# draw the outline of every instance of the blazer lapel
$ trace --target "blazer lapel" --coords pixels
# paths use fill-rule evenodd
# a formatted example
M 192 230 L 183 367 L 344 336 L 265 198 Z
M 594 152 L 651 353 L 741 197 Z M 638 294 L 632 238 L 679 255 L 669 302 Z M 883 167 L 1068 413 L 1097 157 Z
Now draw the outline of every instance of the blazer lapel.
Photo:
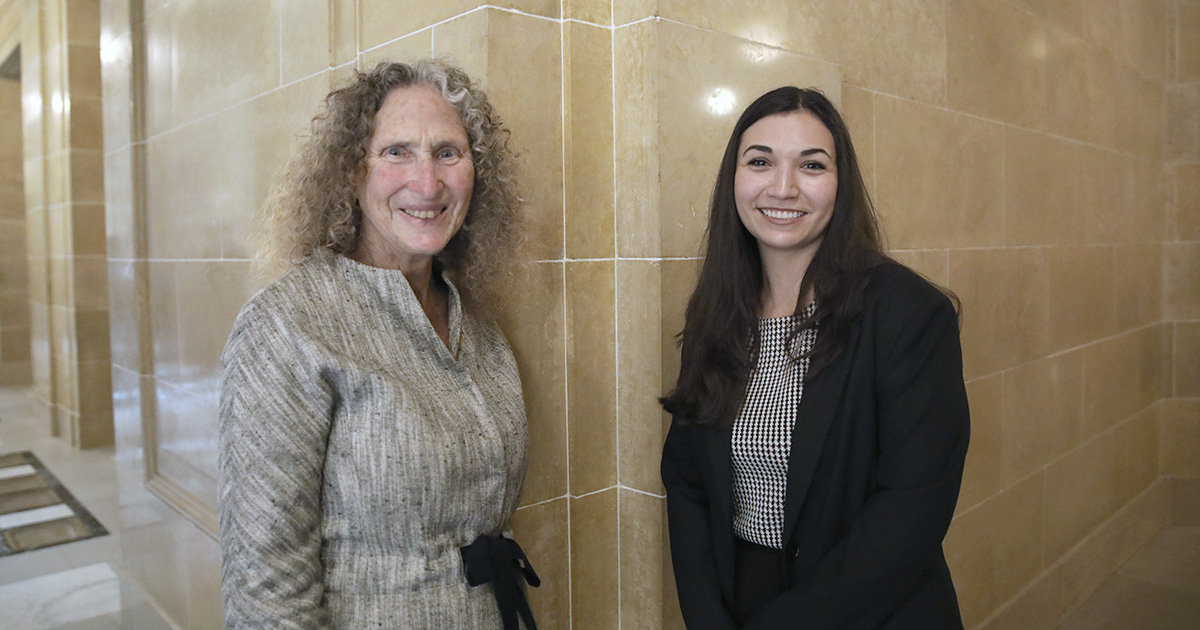
M 732 428 L 714 428 L 707 432 L 710 459 L 713 469 L 714 486 L 711 491 L 710 497 L 714 499 L 711 508 L 717 511 L 718 522 L 732 524 L 733 499 L 732 494 Z
M 732 602 L 735 596 L 733 536 L 733 523 L 732 454 L 732 428 L 714 428 L 706 431 L 713 483 L 709 489 L 710 509 L 714 511 L 712 523 L 716 529 L 712 533 L 712 540 L 714 559 L 717 565 L 717 575 L 721 590 L 727 601 Z
M 822 450 L 845 386 L 858 335 L 856 330 L 852 329 L 849 340 L 836 362 L 810 380 L 806 380 L 792 435 L 792 444 L 789 458 L 785 502 L 783 541 L 787 543 L 795 527 Z

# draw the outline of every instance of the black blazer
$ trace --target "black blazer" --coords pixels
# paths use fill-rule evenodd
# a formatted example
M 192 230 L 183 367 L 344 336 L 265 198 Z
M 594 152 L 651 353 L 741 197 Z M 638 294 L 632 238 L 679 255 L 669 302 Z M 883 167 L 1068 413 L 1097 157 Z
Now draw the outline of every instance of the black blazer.
M 860 313 L 853 321 L 838 359 L 806 381 L 793 432 L 787 480 L 783 540 L 785 544 L 787 591 L 767 604 L 743 627 L 749 630 L 800 628 L 805 630 L 962 629 L 957 599 L 941 546 L 954 512 L 968 443 L 969 415 L 964 385 L 957 315 L 949 299 L 914 272 L 890 262 L 872 271 Z M 661 470 L 666 489 L 671 549 L 680 603 L 688 629 L 731 629 L 734 586 L 733 512 L 730 429 L 683 425 L 673 422 L 665 442 Z

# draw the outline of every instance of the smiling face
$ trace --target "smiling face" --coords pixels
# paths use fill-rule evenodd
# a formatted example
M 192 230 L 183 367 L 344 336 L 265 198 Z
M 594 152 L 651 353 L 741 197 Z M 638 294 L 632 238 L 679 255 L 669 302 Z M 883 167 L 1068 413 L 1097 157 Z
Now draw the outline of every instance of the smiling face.
M 802 257 L 805 266 L 817 251 L 833 213 L 838 187 L 834 141 L 831 133 L 813 114 L 803 111 L 767 115 L 746 129 L 740 141 L 734 181 L 734 195 L 737 211 L 743 225 L 756 238 L 764 260 L 778 255 Z
M 387 95 L 375 119 L 374 132 L 367 147 L 366 174 L 358 189 L 358 201 L 362 211 L 362 230 L 360 242 L 350 257 L 373 266 L 428 274 L 434 256 L 443 250 L 462 225 L 469 208 L 473 189 L 474 171 L 468 138 L 456 112 L 434 87 L 416 85 L 395 89 Z

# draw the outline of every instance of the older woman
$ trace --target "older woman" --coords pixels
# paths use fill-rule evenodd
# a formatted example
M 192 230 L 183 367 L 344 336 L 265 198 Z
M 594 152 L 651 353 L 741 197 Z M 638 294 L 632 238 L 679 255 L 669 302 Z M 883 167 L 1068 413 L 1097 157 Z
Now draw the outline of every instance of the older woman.
M 886 257 L 845 122 L 821 92 L 785 86 L 762 96 L 746 109 L 731 133 L 712 195 L 706 255 L 696 289 L 688 304 L 682 340 L 682 367 L 675 390 L 662 401 L 673 417 L 662 460 L 673 562 L 681 607 L 689 629 L 932 630 L 962 629 L 955 591 L 941 545 L 954 511 L 968 443 L 969 419 L 954 301 L 915 273 Z
M 219 432 L 220 472 L 219 521 L 226 628 L 500 628 L 535 627 L 517 577 L 538 583 L 518 545 L 507 536 L 526 468 L 528 442 L 518 368 L 501 332 L 485 313 L 517 240 L 517 208 L 504 127 L 482 91 L 460 70 L 437 61 L 411 64 L 383 63 L 329 94 L 306 142 L 287 168 L 265 208 L 268 256 L 284 260 L 291 268 L 243 306 L 225 349 Z

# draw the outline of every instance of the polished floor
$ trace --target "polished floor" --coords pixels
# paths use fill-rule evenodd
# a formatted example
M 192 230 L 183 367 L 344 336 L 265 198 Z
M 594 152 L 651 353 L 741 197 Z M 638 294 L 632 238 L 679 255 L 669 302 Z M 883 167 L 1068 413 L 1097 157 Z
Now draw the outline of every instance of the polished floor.
M 160 617 L 135 584 L 122 577 L 120 562 L 121 555 L 120 488 L 112 449 L 81 451 L 70 448 L 64 441 L 49 437 L 36 418 L 32 401 L 23 390 L 0 390 L 0 453 L 31 450 L 111 533 L 103 536 L 0 558 L 0 630 L 168 630 L 174 627 Z M 1200 527 L 1168 527 L 1158 534 L 1095 593 L 1060 625 L 1060 630 L 1195 630 L 1200 628 Z
M 49 437 L 47 429 L 37 420 L 32 401 L 23 390 L 0 390 L 0 453 L 30 450 L 75 497 L 110 533 L 106 535 L 0 557 L 0 630 L 168 630 L 172 628 L 141 595 L 137 587 L 121 576 L 121 537 L 118 477 L 112 449 L 75 450 L 61 440 Z

